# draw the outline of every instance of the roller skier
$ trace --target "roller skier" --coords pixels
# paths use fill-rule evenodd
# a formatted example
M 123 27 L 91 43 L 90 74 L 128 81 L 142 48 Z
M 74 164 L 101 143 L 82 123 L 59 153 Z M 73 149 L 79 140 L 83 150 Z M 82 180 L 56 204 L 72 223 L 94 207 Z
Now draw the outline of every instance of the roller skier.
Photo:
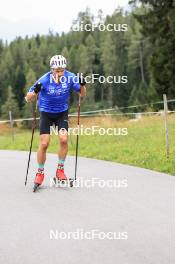
M 40 115 L 40 123 L 39 127 L 40 133 L 40 140 L 37 155 L 38 170 L 37 170 L 34 182 L 34 192 L 36 188 L 42 184 L 45 176 L 44 171 L 44 167 L 46 160 L 46 154 L 48 146 L 49 146 L 51 129 L 53 124 L 58 130 L 58 134 L 60 146 L 58 150 L 58 164 L 56 170 L 56 178 L 60 181 L 68 181 L 64 171 L 64 165 L 68 150 L 68 107 L 69 109 L 68 101 L 70 94 L 71 88 L 82 96 L 83 98 L 86 94 L 85 80 L 76 76 L 75 74 L 70 72 L 66 69 L 67 65 L 66 59 L 61 55 L 56 55 L 51 58 L 50 63 L 50 71 L 42 76 L 29 90 L 25 98 L 27 102 L 32 102 L 38 99 L 38 104 Z

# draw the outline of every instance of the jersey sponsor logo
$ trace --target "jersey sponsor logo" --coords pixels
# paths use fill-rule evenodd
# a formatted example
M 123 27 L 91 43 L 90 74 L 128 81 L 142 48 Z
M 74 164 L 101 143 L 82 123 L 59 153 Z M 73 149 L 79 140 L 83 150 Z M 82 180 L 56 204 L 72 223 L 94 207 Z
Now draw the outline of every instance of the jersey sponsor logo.
M 66 83 L 62 83 L 62 88 L 67 88 L 68 87 Z
M 54 94 L 55 91 L 54 88 L 55 87 L 49 86 L 48 90 L 48 94 Z
M 61 95 L 61 90 L 56 90 L 55 93 L 55 95 Z

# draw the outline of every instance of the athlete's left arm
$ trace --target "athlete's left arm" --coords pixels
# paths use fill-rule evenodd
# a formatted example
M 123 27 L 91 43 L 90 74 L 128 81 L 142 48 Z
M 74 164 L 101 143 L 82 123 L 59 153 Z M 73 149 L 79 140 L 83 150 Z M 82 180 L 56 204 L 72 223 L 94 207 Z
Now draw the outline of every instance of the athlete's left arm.
M 75 91 L 79 93 L 81 97 L 85 97 L 86 95 L 86 89 L 85 84 L 86 86 L 85 78 L 81 76 L 82 77 L 79 77 L 74 74 L 74 75 L 71 76 L 72 78 L 71 88 Z

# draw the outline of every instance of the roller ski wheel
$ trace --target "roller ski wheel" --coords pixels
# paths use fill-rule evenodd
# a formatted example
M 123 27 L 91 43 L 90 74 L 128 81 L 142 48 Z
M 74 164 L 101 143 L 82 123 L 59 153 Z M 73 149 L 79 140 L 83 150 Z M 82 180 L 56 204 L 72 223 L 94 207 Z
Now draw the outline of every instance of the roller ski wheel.
M 63 180 L 59 179 L 56 177 L 53 178 L 55 185 L 57 185 L 61 187 L 71 187 L 72 189 L 74 181 L 73 179 L 69 179 Z
M 74 179 L 69 179 L 69 183 L 71 188 L 74 186 Z
M 37 192 L 35 191 L 39 188 L 40 184 L 36 183 L 35 183 L 33 188 L 33 192 Z

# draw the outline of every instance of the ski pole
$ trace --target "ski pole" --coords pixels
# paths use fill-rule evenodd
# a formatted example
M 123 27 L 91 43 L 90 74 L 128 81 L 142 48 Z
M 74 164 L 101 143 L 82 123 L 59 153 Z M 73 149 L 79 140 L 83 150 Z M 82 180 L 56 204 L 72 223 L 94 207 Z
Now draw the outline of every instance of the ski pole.
M 75 179 L 76 181 L 77 173 L 77 165 L 78 155 L 78 151 L 79 137 L 79 132 L 77 133 L 76 144 L 76 152 L 75 167 Z M 78 105 L 78 109 L 77 122 L 78 127 L 79 129 L 80 119 L 80 108 L 81 100 L 81 96 L 79 95 Z
M 36 98 L 36 104 L 34 112 L 33 110 L 33 115 L 32 130 L 32 134 L 30 147 L 28 161 L 26 176 L 25 181 L 25 187 L 27 183 L 27 181 L 29 168 L 31 155 L 32 146 L 33 142 L 34 134 L 36 126 L 36 119 L 37 107 L 38 101 L 37 99 L 39 98 Z

